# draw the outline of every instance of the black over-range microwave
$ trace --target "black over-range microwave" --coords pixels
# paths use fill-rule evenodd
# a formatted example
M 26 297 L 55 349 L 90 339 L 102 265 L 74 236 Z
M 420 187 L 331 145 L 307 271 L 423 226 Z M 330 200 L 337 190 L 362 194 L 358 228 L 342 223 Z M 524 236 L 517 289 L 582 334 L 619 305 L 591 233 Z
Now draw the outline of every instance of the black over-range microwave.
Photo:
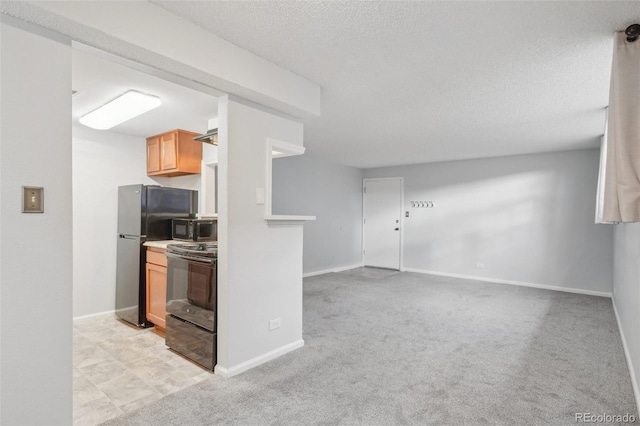
M 217 241 L 217 219 L 172 219 L 172 239 L 186 241 Z

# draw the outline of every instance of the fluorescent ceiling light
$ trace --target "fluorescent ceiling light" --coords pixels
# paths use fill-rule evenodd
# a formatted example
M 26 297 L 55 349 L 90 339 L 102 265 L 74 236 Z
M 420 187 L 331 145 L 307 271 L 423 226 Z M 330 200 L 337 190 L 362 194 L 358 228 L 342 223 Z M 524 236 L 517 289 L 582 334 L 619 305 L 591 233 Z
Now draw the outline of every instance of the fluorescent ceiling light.
M 106 130 L 151 110 L 161 105 L 161 101 L 158 97 L 144 94 L 135 90 L 131 90 L 89 113 L 81 117 L 79 121 L 84 125 L 95 129 Z

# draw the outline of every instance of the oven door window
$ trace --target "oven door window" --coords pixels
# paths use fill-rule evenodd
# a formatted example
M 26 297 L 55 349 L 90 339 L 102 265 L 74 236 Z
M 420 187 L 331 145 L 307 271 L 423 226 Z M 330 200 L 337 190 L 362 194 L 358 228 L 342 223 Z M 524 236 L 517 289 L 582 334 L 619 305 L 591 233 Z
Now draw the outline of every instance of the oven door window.
M 214 311 L 216 306 L 216 281 L 216 263 L 211 264 L 172 257 L 168 257 L 167 280 L 167 312 L 192 323 L 211 331 L 215 331 Z
M 174 221 L 173 226 L 173 237 L 175 238 L 179 238 L 184 239 L 188 238 L 187 225 L 187 223 L 182 221 Z

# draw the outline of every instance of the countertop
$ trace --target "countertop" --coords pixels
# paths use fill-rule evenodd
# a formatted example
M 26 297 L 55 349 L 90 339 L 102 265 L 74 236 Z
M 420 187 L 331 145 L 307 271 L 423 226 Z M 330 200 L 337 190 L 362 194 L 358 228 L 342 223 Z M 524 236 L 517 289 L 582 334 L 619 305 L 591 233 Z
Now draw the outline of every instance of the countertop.
M 213 213 L 209 214 L 203 213 L 202 215 L 198 215 L 197 218 L 200 219 L 218 219 L 218 215 L 217 213 Z

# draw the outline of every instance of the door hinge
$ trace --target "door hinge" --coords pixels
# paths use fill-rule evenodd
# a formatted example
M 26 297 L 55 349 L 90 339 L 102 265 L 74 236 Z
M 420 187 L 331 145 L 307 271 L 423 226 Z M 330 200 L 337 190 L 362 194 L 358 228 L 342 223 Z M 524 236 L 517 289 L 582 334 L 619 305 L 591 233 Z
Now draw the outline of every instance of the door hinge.
M 363 223 L 366 224 L 366 219 L 363 219 Z
M 363 256 L 366 252 L 367 251 L 363 249 Z
M 363 187 L 363 193 L 366 194 L 366 187 Z

